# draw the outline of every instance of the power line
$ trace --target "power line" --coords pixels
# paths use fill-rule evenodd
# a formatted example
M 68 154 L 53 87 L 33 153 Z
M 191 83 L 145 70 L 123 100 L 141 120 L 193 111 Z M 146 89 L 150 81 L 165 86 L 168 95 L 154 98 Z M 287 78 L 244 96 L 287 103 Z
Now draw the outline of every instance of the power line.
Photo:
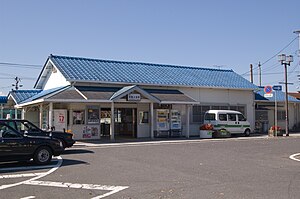
M 265 64 L 274 58 L 284 50 L 290 46 L 296 39 L 298 39 L 299 36 L 297 36 L 283 48 L 277 53 L 262 63 L 261 66 Z M 246 72 L 240 75 L 242 75 L 243 76 L 251 72 L 249 71 Z M 259 67 L 256 67 L 252 70 L 255 70 Z
M 281 74 L 284 72 L 272 72 L 270 73 L 266 73 L 262 74 L 262 76 L 267 75 L 273 75 L 277 74 Z M 296 72 L 300 72 L 300 71 L 290 71 L 292 72 L 288 72 L 288 74 Z M 253 75 L 258 75 L 258 73 L 254 73 Z
M 0 89 L 9 88 L 12 86 L 3 86 L 5 87 L 0 87 Z
M 262 65 L 264 65 L 265 64 L 278 55 L 284 50 L 290 46 L 296 39 L 298 39 L 299 36 L 296 36 L 293 40 L 282 49 L 276 54 L 274 55 L 266 61 L 261 64 Z
M 0 79 L 14 79 L 14 77 L 12 77 L 16 75 L 11 75 L 9 77 L 5 76 L 5 77 L 0 76 Z M 20 78 L 30 80 L 34 80 L 37 78 L 30 77 L 20 76 Z
M 40 65 L 26 64 L 14 63 L 4 62 L 0 62 L 0 66 L 11 67 L 18 67 L 18 68 L 20 67 L 25 68 L 40 69 L 41 69 L 42 66 Z
M 13 63 L 5 62 L 0 62 L 1 65 L 7 65 L 22 66 L 30 66 L 37 67 L 41 67 L 42 65 L 28 64 Z

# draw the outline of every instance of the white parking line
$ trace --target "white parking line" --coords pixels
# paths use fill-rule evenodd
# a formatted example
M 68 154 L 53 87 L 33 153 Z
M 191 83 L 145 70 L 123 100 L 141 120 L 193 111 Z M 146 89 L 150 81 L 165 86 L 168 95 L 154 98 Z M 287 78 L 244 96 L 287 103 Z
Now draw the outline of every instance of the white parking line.
M 77 149 L 75 144 L 73 148 L 71 149 L 76 150 L 86 148 L 91 148 L 89 149 L 98 148 L 111 148 L 139 146 L 149 146 L 166 145 L 170 145 L 170 144 L 174 145 L 190 143 L 212 142 L 216 142 L 233 141 L 245 141 L 250 140 L 248 139 L 255 140 L 267 139 L 270 138 L 266 136 L 263 136 L 259 137 L 243 137 L 218 139 L 205 139 L 185 140 L 163 140 L 155 141 L 139 142 L 111 143 L 88 144 L 90 143 L 84 144 L 80 144 L 82 143 L 77 144 Z
M 43 175 L 46 173 L 44 172 L 42 173 L 29 173 L 21 174 L 5 175 L 0 175 L 0 179 L 4 179 L 15 178 L 32 177 L 41 176 L 39 175 Z
M 118 192 L 128 188 L 128 186 L 114 186 L 104 185 L 88 184 L 70 183 L 59 182 L 43 181 L 30 181 L 23 183 L 29 185 L 47 186 L 54 187 L 66 188 L 83 189 L 94 190 L 111 191 L 109 192 L 95 197 L 92 199 L 98 199 L 103 198 Z
M 37 197 L 34 196 L 30 196 L 21 198 L 19 199 L 33 199 Z
M 60 167 L 62 163 L 62 159 L 59 155 L 57 158 L 58 160 L 57 164 L 52 166 L 53 168 L 46 172 L 42 175 L 39 175 L 32 178 L 28 180 L 19 182 L 18 183 L 3 185 L 0 186 L 0 190 L 16 186 L 24 184 L 27 182 L 34 180 L 36 180 L 40 178 L 44 177 L 52 173 L 58 169 Z
M 297 154 L 290 155 L 289 158 L 293 160 L 298 161 L 300 162 L 300 159 L 297 159 L 296 156 L 300 156 L 300 153 L 295 153 Z

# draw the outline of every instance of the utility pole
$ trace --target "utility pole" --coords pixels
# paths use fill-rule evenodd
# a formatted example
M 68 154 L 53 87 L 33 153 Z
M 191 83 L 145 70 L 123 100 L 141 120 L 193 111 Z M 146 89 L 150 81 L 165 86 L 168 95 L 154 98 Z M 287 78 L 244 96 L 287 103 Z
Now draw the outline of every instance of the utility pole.
M 259 61 L 258 68 L 259 82 L 259 86 L 263 86 L 260 84 L 262 83 L 261 80 L 262 80 L 261 77 L 261 65 Z
M 291 62 L 293 62 L 293 57 L 292 55 L 288 55 L 288 56 L 284 54 L 280 54 L 282 55 L 278 55 L 278 61 L 282 64 L 280 65 L 284 65 L 285 77 L 285 83 L 284 81 L 285 87 L 285 117 L 286 123 L 285 128 L 286 132 L 286 136 L 289 136 L 289 123 L 288 106 L 288 83 L 289 85 L 287 78 L 287 66 L 290 66 Z
M 24 86 L 19 84 L 21 80 L 19 77 L 15 77 L 15 79 L 13 79 L 17 82 L 16 83 L 11 85 L 15 87 L 15 90 L 18 90 L 20 86 L 21 87 Z
M 300 36 L 300 30 L 294 31 L 295 34 L 298 34 L 299 44 L 298 57 L 300 57 L 300 38 L 299 40 Z
M 299 44 L 297 54 L 299 58 L 300 56 L 300 30 L 295 30 L 297 31 L 292 32 L 298 35 Z M 298 79 L 299 81 L 300 79 L 300 75 L 297 75 Z M 299 92 L 299 91 L 298 90 L 298 92 Z
M 253 66 L 254 65 L 250 64 L 250 82 L 253 83 Z

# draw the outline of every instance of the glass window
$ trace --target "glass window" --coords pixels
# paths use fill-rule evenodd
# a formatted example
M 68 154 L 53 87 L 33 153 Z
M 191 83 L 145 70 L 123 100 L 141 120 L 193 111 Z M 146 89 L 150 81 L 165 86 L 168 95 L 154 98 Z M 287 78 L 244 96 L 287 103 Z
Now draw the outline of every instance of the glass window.
M 193 106 L 192 113 L 193 111 L 192 116 L 192 121 L 195 122 L 200 122 L 201 120 L 201 106 Z
M 229 109 L 230 110 L 238 111 L 237 108 L 237 106 L 230 106 Z
M 256 110 L 255 112 L 255 116 L 256 120 L 263 121 L 263 120 L 268 121 L 268 111 L 262 111 Z
M 99 124 L 100 121 L 99 116 L 99 108 L 97 107 L 88 107 L 87 112 L 87 123 L 90 124 Z
M 220 106 L 220 110 L 228 110 L 228 106 Z
M 236 114 L 228 114 L 228 121 L 236 121 Z
M 208 121 L 216 120 L 215 114 L 213 113 L 209 113 L 205 114 L 204 120 L 210 120 Z
M 73 124 L 85 124 L 85 111 L 83 110 L 74 110 L 72 113 L 73 120 Z
M 13 121 L 9 121 L 7 122 L 6 123 L 6 124 L 14 129 L 16 129 L 15 122 Z
M 280 120 L 285 120 L 285 111 L 281 110 L 278 110 L 277 115 L 277 119 Z
M 219 114 L 219 120 L 222 121 L 227 121 L 227 114 Z
M 48 112 L 49 114 L 48 108 L 44 108 L 46 109 L 43 109 L 42 114 L 42 126 L 41 124 L 42 129 L 49 129 L 48 120 L 48 115 L 49 117 Z
M 30 123 L 26 121 L 22 122 L 16 121 L 17 129 L 18 131 L 23 132 L 28 131 L 26 132 L 35 133 L 39 133 L 40 131 L 40 129 L 31 123 Z
M 238 105 L 237 110 L 243 114 L 244 116 L 246 114 L 245 110 L 245 106 L 239 106 Z
M 236 115 L 238 116 L 238 121 L 246 121 L 246 118 L 241 114 Z
M 212 106 L 211 109 L 214 110 L 220 110 L 220 106 Z
M 149 119 L 148 112 L 144 111 L 140 111 L 139 114 L 140 120 L 140 124 L 144 123 L 148 123 L 149 121 Z
M 21 138 L 21 135 L 13 130 L 13 129 L 3 124 L 0 124 L 0 131 L 2 135 L 3 138 Z

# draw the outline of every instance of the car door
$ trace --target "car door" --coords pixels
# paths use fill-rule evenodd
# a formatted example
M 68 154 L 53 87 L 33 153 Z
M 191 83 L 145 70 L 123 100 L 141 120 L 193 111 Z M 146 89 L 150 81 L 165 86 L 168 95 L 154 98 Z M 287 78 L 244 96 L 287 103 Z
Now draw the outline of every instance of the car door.
M 240 126 L 240 130 L 239 128 L 240 133 L 243 133 L 244 132 L 246 128 L 250 128 L 249 122 L 247 120 L 244 116 L 245 115 L 239 114 L 237 114 L 238 118 L 238 122 Z
M 0 124 L 1 139 L 0 146 L 0 156 L 4 159 L 10 160 L 19 159 L 23 159 L 23 158 L 31 153 L 30 143 L 28 142 L 26 138 L 14 129 L 7 125 L 2 123 L 3 124 Z
M 232 134 L 240 132 L 239 131 L 239 125 L 237 119 L 237 115 L 234 113 L 229 113 L 227 114 L 228 120 L 228 126 L 227 130 L 231 132 Z
M 228 123 L 227 114 L 225 113 L 220 112 L 219 114 L 218 112 L 218 118 L 217 122 L 215 126 L 218 128 L 216 129 L 227 129 L 228 131 Z

